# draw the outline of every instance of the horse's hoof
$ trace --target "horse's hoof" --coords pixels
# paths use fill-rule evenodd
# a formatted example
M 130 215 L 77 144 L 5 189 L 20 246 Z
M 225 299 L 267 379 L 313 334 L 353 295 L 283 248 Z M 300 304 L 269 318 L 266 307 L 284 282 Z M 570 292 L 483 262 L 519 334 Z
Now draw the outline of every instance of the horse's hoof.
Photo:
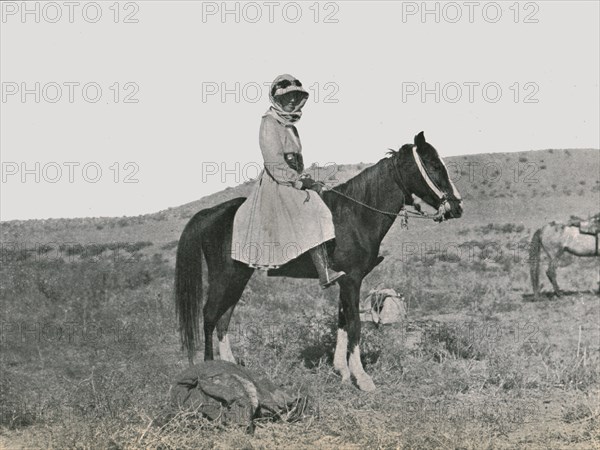
M 361 376 L 361 377 L 356 379 L 359 389 L 365 392 L 372 392 L 376 390 L 376 387 L 370 376 L 366 375 Z
M 334 371 L 338 373 L 342 378 L 344 380 L 350 379 L 351 375 L 347 362 L 344 359 L 336 361 L 334 356 L 334 361 L 333 365 Z

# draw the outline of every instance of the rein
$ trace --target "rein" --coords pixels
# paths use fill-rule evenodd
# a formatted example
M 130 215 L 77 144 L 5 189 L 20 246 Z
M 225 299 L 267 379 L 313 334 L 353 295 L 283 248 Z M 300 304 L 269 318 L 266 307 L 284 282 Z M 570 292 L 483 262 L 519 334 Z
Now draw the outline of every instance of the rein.
M 378 209 L 363 202 L 353 198 L 335 189 L 330 187 L 324 186 L 325 190 L 331 191 L 352 201 L 362 206 L 379 213 L 396 217 L 404 217 L 408 214 L 414 215 L 414 218 L 425 219 L 435 219 L 439 216 L 439 212 L 434 215 L 430 215 L 424 212 L 418 212 L 405 210 L 403 205 L 399 213 L 385 211 Z
M 436 214 L 430 215 L 424 212 L 407 211 L 404 203 L 398 213 L 381 210 L 356 199 L 349 196 L 331 187 L 327 187 L 324 183 L 320 183 L 324 189 L 329 190 L 337 194 L 346 198 L 351 201 L 371 210 L 379 213 L 395 217 L 401 217 L 401 228 L 408 228 L 408 217 L 409 213 L 414 219 L 429 219 L 440 222 L 444 220 L 445 206 L 447 202 L 446 197 L 433 182 L 428 175 L 425 169 L 422 165 L 416 153 L 416 147 L 413 147 L 413 156 L 418 168 L 426 182 L 434 193 L 440 198 L 441 204 Z M 391 159 L 398 179 L 399 186 L 407 198 L 410 195 L 403 182 L 395 159 Z

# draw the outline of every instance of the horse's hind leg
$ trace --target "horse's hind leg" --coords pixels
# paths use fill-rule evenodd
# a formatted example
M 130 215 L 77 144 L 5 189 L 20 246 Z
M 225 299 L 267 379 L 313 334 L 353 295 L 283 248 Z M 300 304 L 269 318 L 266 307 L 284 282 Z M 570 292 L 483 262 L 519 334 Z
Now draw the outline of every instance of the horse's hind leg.
M 221 360 L 227 361 L 231 362 L 236 363 L 235 357 L 232 352 L 229 340 L 228 329 L 232 315 L 236 305 L 234 303 L 221 317 L 217 323 L 217 332 L 219 352 L 219 356 Z
M 252 268 L 241 266 L 232 266 L 227 269 L 219 272 L 209 278 L 209 282 L 208 299 L 203 309 L 204 319 L 205 349 L 204 360 L 210 360 L 214 359 L 213 348 L 213 335 L 215 327 L 220 323 L 219 340 L 219 349 L 224 351 L 225 355 L 220 353 L 221 357 L 226 356 L 225 360 L 233 360 L 233 356 L 230 349 L 227 335 L 227 330 L 232 313 L 235 306 L 239 300 L 246 285 L 253 272 Z M 229 354 L 226 353 L 229 348 Z
M 563 255 L 563 250 L 560 250 L 555 256 L 554 258 L 551 258 L 546 274 L 553 286 L 554 291 L 556 296 L 560 296 L 560 290 L 559 286 L 557 282 L 557 266 L 559 258 Z
M 225 311 L 222 306 L 220 300 L 223 298 L 226 285 L 221 283 L 219 279 L 215 278 L 209 281 L 208 298 L 203 309 L 203 317 L 205 341 L 204 361 L 214 360 L 213 349 L 213 334 L 217 321 Z

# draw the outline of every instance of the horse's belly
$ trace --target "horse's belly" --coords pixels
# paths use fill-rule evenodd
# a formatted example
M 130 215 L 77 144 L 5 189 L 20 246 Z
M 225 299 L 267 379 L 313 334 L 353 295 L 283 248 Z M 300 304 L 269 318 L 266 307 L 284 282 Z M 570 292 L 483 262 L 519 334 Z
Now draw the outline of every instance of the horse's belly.
M 578 256 L 593 256 L 599 254 L 599 241 L 596 235 L 584 234 L 580 233 L 578 228 L 574 227 L 569 227 L 565 229 L 566 241 L 566 250 L 571 253 Z

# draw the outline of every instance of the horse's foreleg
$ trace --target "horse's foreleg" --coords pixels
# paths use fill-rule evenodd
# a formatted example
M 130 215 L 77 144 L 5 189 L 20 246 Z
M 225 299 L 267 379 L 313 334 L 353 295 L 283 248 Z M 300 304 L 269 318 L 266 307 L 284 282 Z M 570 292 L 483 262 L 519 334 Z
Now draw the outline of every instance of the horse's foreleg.
M 346 319 L 344 314 L 342 305 L 340 299 L 338 318 L 338 325 L 336 347 L 334 357 L 334 369 L 339 372 L 342 377 L 342 382 L 350 382 L 350 371 L 348 365 L 348 337 Z
M 563 252 L 561 249 L 550 261 L 546 274 L 553 286 L 554 291 L 556 296 L 560 296 L 560 290 L 559 286 L 557 282 L 557 273 L 556 271 L 559 258 L 562 256 Z
M 353 280 L 349 275 L 340 282 L 340 296 L 345 318 L 347 322 L 347 330 L 348 344 L 347 349 L 349 353 L 348 365 L 351 375 L 355 377 L 358 387 L 364 391 L 374 391 L 376 388 L 371 378 L 364 370 L 360 357 L 360 328 L 359 305 L 360 281 Z

